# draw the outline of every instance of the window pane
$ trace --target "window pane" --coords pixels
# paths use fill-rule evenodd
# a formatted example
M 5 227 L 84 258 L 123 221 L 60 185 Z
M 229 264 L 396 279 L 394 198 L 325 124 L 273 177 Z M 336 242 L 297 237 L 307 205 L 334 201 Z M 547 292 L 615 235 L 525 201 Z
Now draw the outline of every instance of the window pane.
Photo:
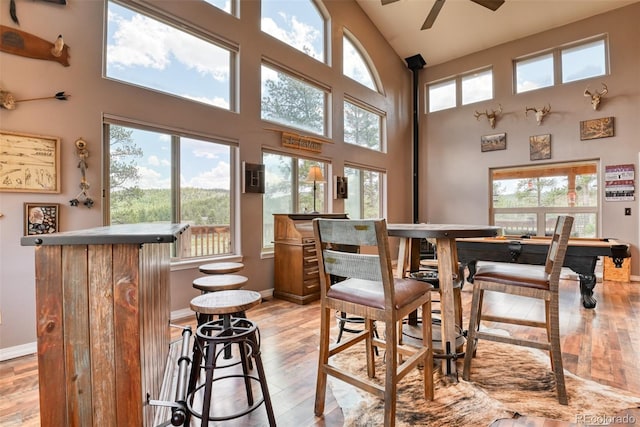
M 345 170 L 345 175 L 348 179 L 348 197 L 345 201 L 345 211 L 351 219 L 364 219 L 379 218 L 383 217 L 381 201 L 382 189 L 382 173 L 376 171 L 347 167 Z
M 344 103 L 344 141 L 348 143 L 365 147 L 380 151 L 381 147 L 380 141 L 381 137 L 381 123 L 382 119 L 379 115 L 359 107 L 346 101 Z
M 348 37 L 344 36 L 343 39 L 343 74 L 373 90 L 377 90 L 372 77 L 371 73 L 367 64 L 362 56 Z
M 231 86 L 230 82 L 231 52 L 199 38 L 109 1 L 108 10 L 106 61 L 106 76 L 110 78 L 226 109 L 230 108 Z
M 325 136 L 326 95 L 324 91 L 283 73 L 263 65 L 261 69 L 262 83 L 262 108 L 261 115 L 262 119 L 272 121 Z
M 273 213 L 289 213 L 293 212 L 293 187 L 292 172 L 293 158 L 276 154 L 263 153 L 263 163 L 265 166 L 265 193 L 263 199 L 263 247 L 273 247 L 274 231 L 274 224 Z
M 183 246 L 183 256 L 206 256 L 232 253 L 231 240 L 231 180 L 231 147 L 210 142 L 184 138 L 180 138 L 180 222 L 191 224 L 186 234 L 190 235 L 190 247 Z
M 429 97 L 429 112 L 433 112 L 449 108 L 452 108 L 456 106 L 456 88 L 455 79 L 440 83 L 428 85 Z
M 493 83 L 492 70 L 487 70 L 480 72 L 465 76 L 462 77 L 462 104 L 465 105 L 471 103 L 492 99 L 493 97 Z
M 230 14 L 231 12 L 231 2 L 234 0 L 203 0 L 206 2 L 216 7 L 221 10 L 226 12 Z
M 261 0 L 261 30 L 279 40 L 320 61 L 325 63 L 324 46 L 325 35 L 324 26 L 324 19 L 312 1 L 308 0 Z
M 545 87 L 553 86 L 554 82 L 553 53 L 547 54 L 524 60 L 520 60 L 516 62 L 516 69 L 517 93 L 520 93 Z
M 584 79 L 597 76 L 601 76 L 606 74 L 606 63 L 605 40 L 599 40 L 594 42 L 561 50 L 562 51 L 561 57 L 562 59 L 562 77 L 563 83 Z
M 168 223 L 172 221 L 171 196 L 171 139 L 169 135 L 165 134 L 117 126 L 110 126 L 110 161 L 109 165 L 110 181 L 110 224 L 130 224 L 148 222 L 163 222 Z
M 511 214 L 507 213 L 502 214 L 496 214 L 494 222 L 495 225 L 504 228 L 504 234 L 520 236 L 525 235 L 537 235 L 537 217 L 535 213 L 515 213 Z
M 571 237 L 596 238 L 596 227 L 597 215 L 594 213 L 554 213 L 545 215 L 545 236 L 551 236 L 553 233 L 556 221 L 558 215 L 570 215 L 574 217 L 574 221 L 571 232 Z

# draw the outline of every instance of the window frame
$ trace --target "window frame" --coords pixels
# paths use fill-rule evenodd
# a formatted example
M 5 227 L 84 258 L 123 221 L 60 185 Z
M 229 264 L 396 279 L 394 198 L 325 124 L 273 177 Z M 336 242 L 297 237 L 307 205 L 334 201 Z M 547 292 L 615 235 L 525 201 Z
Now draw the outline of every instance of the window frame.
M 359 189 L 360 194 L 364 194 L 364 178 L 362 172 L 376 173 L 379 174 L 378 192 L 379 196 L 378 205 L 378 216 L 374 218 L 382 218 L 386 217 L 386 185 L 387 173 L 386 171 L 366 166 L 349 163 L 345 163 L 344 168 L 344 175 L 347 176 L 347 169 L 359 170 L 360 179 L 358 183 L 346 182 L 350 193 L 356 184 Z M 362 219 L 365 209 L 364 197 L 361 196 L 359 206 L 359 217 L 357 218 L 350 215 L 350 219 Z M 348 198 L 345 201 L 345 213 L 350 214 L 347 210 Z
M 563 85 L 606 76 L 610 75 L 609 46 L 609 40 L 607 34 L 602 34 L 554 47 L 531 54 L 523 55 L 512 60 L 513 94 L 520 94 L 527 93 L 546 88 L 555 87 Z M 564 80 L 565 69 L 562 59 L 563 52 L 570 49 L 573 49 L 595 43 L 600 41 L 603 41 L 604 54 L 604 70 L 603 74 L 584 77 L 567 81 Z M 517 64 L 522 61 L 526 61 L 551 55 L 552 65 L 553 81 L 550 85 L 522 91 L 518 91 L 518 81 Z
M 200 264 L 209 260 L 216 260 L 239 257 L 241 253 L 240 218 L 240 183 L 238 179 L 239 173 L 239 142 L 216 136 L 191 133 L 161 125 L 145 123 L 109 115 L 104 115 L 102 124 L 103 128 L 103 186 L 104 190 L 103 203 L 103 224 L 110 225 L 111 221 L 110 184 L 110 126 L 119 126 L 142 131 L 154 132 L 171 136 L 171 186 L 170 190 L 171 208 L 171 222 L 181 222 L 180 215 L 181 196 L 180 173 L 180 138 L 187 138 L 229 147 L 229 203 L 230 207 L 229 218 L 230 249 L 228 253 L 200 256 L 182 257 L 182 248 L 186 243 L 181 240 L 181 236 L 173 243 L 171 259 L 171 264 L 191 265 Z
M 489 101 L 495 99 L 495 81 L 493 67 L 492 65 L 482 67 L 452 76 L 426 83 L 425 88 L 425 101 L 426 99 L 425 111 L 429 114 L 478 103 Z M 464 96 L 463 85 L 463 80 L 476 74 L 488 73 L 490 73 L 491 83 L 491 95 L 489 98 L 476 100 L 465 103 L 463 103 Z M 431 87 L 442 86 L 453 83 L 454 91 L 454 104 L 437 110 L 432 110 Z
M 351 33 L 348 29 L 344 28 L 343 33 L 342 75 L 378 93 L 382 93 L 382 83 L 379 74 L 366 50 L 354 34 Z M 371 79 L 373 87 L 372 87 L 353 77 L 345 73 L 345 53 L 344 42 L 345 40 L 349 42 L 359 56 Z
M 346 122 L 344 113 L 343 115 L 343 138 L 345 143 L 351 145 L 383 153 L 386 153 L 387 149 L 385 136 L 386 134 L 386 114 L 351 97 L 345 96 L 343 99 L 343 111 L 346 111 L 345 104 L 349 104 L 358 109 L 376 116 L 378 119 L 378 143 L 379 147 L 375 148 L 347 141 L 344 137 L 346 134 Z

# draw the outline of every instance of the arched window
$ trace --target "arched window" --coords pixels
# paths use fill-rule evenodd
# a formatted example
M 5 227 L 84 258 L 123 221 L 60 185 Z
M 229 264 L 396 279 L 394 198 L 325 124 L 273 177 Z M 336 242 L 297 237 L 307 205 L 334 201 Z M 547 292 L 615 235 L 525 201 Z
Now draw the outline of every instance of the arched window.
M 261 30 L 277 39 L 322 62 L 326 62 L 325 35 L 325 19 L 314 2 L 310 0 L 284 1 L 279 0 L 261 0 Z
M 350 78 L 375 91 L 379 91 L 373 73 L 364 57 L 362 52 L 363 50 L 356 41 L 354 37 L 345 33 L 343 37 L 343 74 Z

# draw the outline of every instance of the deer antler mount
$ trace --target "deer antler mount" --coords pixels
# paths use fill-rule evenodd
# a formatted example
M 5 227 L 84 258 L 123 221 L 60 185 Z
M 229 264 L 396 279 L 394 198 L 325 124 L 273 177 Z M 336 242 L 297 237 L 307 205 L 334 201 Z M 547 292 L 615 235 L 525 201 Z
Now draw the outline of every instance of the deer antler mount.
M 597 89 L 594 93 L 590 93 L 588 85 L 584 92 L 584 96 L 589 98 L 594 111 L 598 109 L 601 102 L 602 97 L 608 93 L 608 89 L 605 83 L 601 83 L 603 87 L 603 91 L 597 91 Z
M 486 112 L 478 112 L 477 109 L 474 113 L 474 116 L 478 121 L 481 116 L 486 116 L 487 119 L 491 128 L 494 129 L 495 127 L 497 117 L 502 113 L 502 107 L 500 103 L 499 105 L 499 109 L 497 110 L 491 110 L 491 113 L 487 110 L 484 111 Z
M 538 125 L 542 125 L 541 124 L 545 116 L 550 113 L 551 109 L 549 103 L 548 105 L 540 108 L 534 107 L 525 107 L 525 116 L 527 116 L 529 111 L 534 112 L 536 120 Z

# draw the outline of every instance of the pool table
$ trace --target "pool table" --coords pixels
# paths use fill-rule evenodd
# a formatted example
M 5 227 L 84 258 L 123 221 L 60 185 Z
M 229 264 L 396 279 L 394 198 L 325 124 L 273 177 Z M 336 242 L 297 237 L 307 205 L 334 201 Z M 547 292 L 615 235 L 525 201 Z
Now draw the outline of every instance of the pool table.
M 526 236 L 505 236 L 478 238 L 465 238 L 457 239 L 458 260 L 469 269 L 468 282 L 473 283 L 477 261 L 483 261 L 506 262 L 539 265 L 544 265 L 549 245 L 550 237 Z M 582 299 L 582 303 L 585 308 L 592 308 L 596 307 L 596 301 L 593 297 L 593 290 L 596 283 L 595 268 L 598 257 L 603 256 L 611 257 L 616 267 L 621 268 L 624 258 L 631 257 L 629 244 L 610 238 L 570 238 L 563 266 L 570 268 L 579 276 Z

